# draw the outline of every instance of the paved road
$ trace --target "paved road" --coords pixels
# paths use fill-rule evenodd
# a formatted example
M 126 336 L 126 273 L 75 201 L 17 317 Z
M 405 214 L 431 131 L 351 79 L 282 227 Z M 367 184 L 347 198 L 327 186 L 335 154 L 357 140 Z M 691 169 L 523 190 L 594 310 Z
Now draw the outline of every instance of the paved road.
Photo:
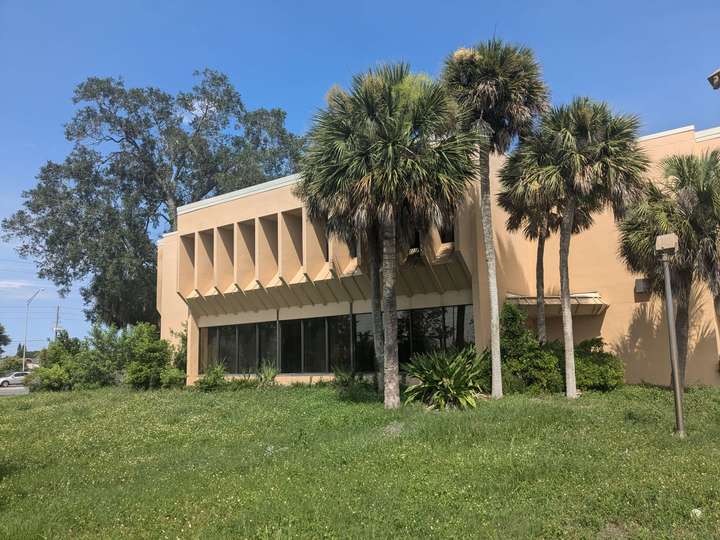
M 7 387 L 0 387 L 0 397 L 12 396 L 25 395 L 29 393 L 29 388 L 22 386 L 11 386 Z

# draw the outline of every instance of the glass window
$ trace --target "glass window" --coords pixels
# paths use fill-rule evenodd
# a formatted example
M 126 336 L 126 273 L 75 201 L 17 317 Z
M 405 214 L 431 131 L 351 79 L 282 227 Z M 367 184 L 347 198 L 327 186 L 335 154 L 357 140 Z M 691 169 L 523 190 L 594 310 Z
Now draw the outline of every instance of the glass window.
M 281 343 L 281 367 L 280 371 L 284 373 L 300 373 L 302 370 L 302 355 L 301 332 L 301 320 L 289 320 L 287 321 L 281 321 L 280 325 Z
M 260 323 L 257 325 L 258 339 L 258 359 L 259 365 L 265 364 L 269 364 L 273 366 L 277 366 L 277 323 L 273 321 L 271 322 Z
M 355 362 L 355 371 L 362 372 L 375 372 L 375 366 L 374 342 L 373 333 L 372 314 L 367 313 L 354 315 Z
M 351 321 L 349 315 L 342 315 L 344 316 L 327 317 L 328 343 L 329 370 L 333 371 L 337 369 L 347 371 L 351 371 L 351 352 L 350 348 L 351 342 Z
M 218 332 L 218 351 L 217 362 L 223 365 L 227 373 L 237 373 L 237 351 L 236 326 L 222 326 L 217 328 Z
M 325 318 L 303 319 L 303 371 L 311 373 L 323 373 L 328 371 L 327 363 L 326 348 Z
M 258 365 L 257 356 L 256 324 L 237 325 L 238 339 L 238 373 L 249 373 L 255 371 Z
M 210 367 L 214 366 L 217 362 L 218 348 L 218 327 L 210 327 L 205 329 L 206 337 L 204 341 L 205 347 L 204 353 L 202 356 L 204 360 L 201 364 L 202 372 L 203 373 Z
M 412 330 L 412 354 L 424 353 L 443 348 L 445 341 L 444 308 L 431 308 L 429 309 L 414 310 L 411 312 Z
M 475 342 L 474 330 L 473 309 L 473 305 L 460 305 L 446 308 L 446 313 L 445 320 L 447 337 L 446 342 L 446 347 L 453 347 L 460 348 Z
M 398 311 L 398 349 L 399 363 L 402 364 L 409 362 L 412 353 L 411 334 L 411 322 L 410 311 Z

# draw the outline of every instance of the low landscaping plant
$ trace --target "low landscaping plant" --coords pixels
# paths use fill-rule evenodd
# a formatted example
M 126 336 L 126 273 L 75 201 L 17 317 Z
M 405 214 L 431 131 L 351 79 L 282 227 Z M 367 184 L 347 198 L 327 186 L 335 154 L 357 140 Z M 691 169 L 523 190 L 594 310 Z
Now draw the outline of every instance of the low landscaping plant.
M 263 361 L 260 366 L 257 373 L 257 385 L 259 388 L 263 388 L 274 385 L 276 382 L 276 378 L 278 374 L 278 370 L 275 365 L 269 362 Z
M 32 371 L 27 377 L 25 383 L 32 390 L 60 391 L 69 389 L 71 384 L 70 376 L 67 370 L 59 364 L 55 364 L 49 367 L 39 367 Z
M 477 403 L 477 399 L 482 390 L 479 383 L 482 367 L 474 347 L 469 346 L 459 351 L 447 350 L 415 355 L 405 367 L 408 377 L 417 379 L 419 382 L 408 387 L 405 391 L 405 403 L 419 401 L 434 409 L 458 408 L 459 409 L 474 408 Z
M 221 364 L 216 364 L 216 365 L 209 367 L 204 374 L 199 377 L 194 384 L 194 388 L 203 392 L 208 392 L 220 390 L 226 388 L 230 382 L 225 379 L 225 367 Z
M 184 371 L 175 367 L 167 366 L 160 371 L 160 384 L 162 388 L 183 388 L 186 383 L 186 375 Z
M 332 384 L 337 390 L 339 398 L 344 401 L 361 402 L 367 402 L 378 401 L 379 396 L 375 385 L 371 380 L 367 380 L 363 375 L 359 373 L 341 369 L 335 369 L 333 372 L 334 376 Z

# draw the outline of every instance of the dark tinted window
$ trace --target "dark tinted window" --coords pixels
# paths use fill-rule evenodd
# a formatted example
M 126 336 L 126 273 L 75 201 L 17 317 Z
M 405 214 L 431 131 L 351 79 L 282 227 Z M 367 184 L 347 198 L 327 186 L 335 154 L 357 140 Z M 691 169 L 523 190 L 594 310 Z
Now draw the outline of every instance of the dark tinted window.
M 355 371 L 362 372 L 371 372 L 375 371 L 375 360 L 373 334 L 372 315 L 368 313 L 366 314 L 358 314 L 354 316 L 355 362 Z
M 273 366 L 277 366 L 277 325 L 275 321 L 271 322 L 260 323 L 257 325 L 258 335 L 258 359 L 259 365 L 265 364 L 269 364 Z
M 246 324 L 237 326 L 238 336 L 238 373 L 248 373 L 254 371 L 257 367 L 258 363 L 257 358 L 257 349 L 256 328 L 256 324 Z
M 280 325 L 281 343 L 281 367 L 280 371 L 284 373 L 300 373 L 302 368 L 301 320 L 291 320 L 289 321 L 281 321 Z
M 398 351 L 399 361 L 401 365 L 409 361 L 412 353 L 411 342 L 411 326 L 410 311 L 398 311 Z
M 444 308 L 432 308 L 428 309 L 413 310 L 411 313 L 412 321 L 412 353 L 416 354 L 444 348 L 445 341 Z
M 350 315 L 342 315 L 344 316 L 327 317 L 329 370 L 332 371 L 336 369 L 347 371 L 351 371 L 351 352 L 350 347 L 351 343 L 350 320 Z
M 237 351 L 236 326 L 222 326 L 218 328 L 218 351 L 217 362 L 223 365 L 227 373 L 237 373 Z
M 312 373 L 315 372 L 328 372 L 326 353 L 326 345 L 325 318 L 303 319 L 303 371 Z
M 446 320 L 447 334 L 446 347 L 456 347 L 461 348 L 468 344 L 474 343 L 474 325 L 472 305 L 463 305 L 446 308 Z

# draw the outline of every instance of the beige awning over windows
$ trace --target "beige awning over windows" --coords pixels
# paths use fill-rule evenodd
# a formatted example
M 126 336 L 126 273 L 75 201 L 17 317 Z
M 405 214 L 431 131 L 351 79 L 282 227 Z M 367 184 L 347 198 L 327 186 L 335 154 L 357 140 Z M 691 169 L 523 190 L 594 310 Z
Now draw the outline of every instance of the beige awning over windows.
M 577 293 L 571 294 L 571 305 L 573 315 L 582 316 L 593 316 L 603 314 L 609 305 L 602 300 L 599 292 L 588 292 L 586 293 Z M 507 293 L 506 302 L 525 307 L 530 317 L 535 317 L 537 308 L 537 297 Z M 545 305 L 546 317 L 557 317 L 561 316 L 560 296 L 554 295 L 547 295 L 545 298 Z

